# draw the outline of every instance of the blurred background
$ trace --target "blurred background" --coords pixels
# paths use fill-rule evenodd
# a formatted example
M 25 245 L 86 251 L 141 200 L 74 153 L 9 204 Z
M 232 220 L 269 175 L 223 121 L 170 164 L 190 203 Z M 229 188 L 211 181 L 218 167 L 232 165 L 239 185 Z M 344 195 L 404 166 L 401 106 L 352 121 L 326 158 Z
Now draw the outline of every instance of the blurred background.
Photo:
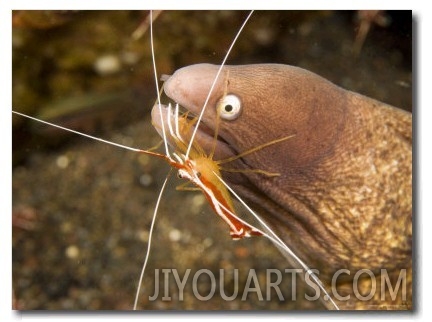
M 158 193 L 169 169 L 162 161 L 90 140 L 13 115 L 13 283 L 15 304 L 18 309 L 121 310 L 132 307 L 147 244 L 150 224 Z M 150 48 L 148 11 L 13 11 L 13 109 L 51 122 L 133 147 L 150 148 L 160 141 L 150 122 L 150 111 L 156 98 Z M 412 35 L 413 19 L 410 11 L 255 11 L 228 60 L 228 64 L 279 63 L 295 65 L 312 71 L 343 87 L 410 111 L 412 107 Z M 201 310 L 260 309 L 304 309 L 323 308 L 319 302 L 302 301 L 304 286 L 299 279 L 297 300 L 292 300 L 288 278 L 284 279 L 286 301 L 280 301 L 273 291 L 270 301 L 261 301 L 252 292 L 244 302 L 241 297 L 249 269 L 254 269 L 265 291 L 266 268 L 286 269 L 288 264 L 271 243 L 259 237 L 232 242 L 225 223 L 214 214 L 200 193 L 175 191 L 179 179 L 173 179 L 162 200 L 158 216 L 149 263 L 139 304 L 140 309 L 197 309 Z M 164 11 L 154 13 L 154 37 L 158 75 L 171 74 L 180 67 L 203 62 L 219 64 L 248 12 L 238 11 Z M 217 294 L 209 301 L 199 301 L 188 286 L 181 302 L 171 275 L 170 291 L 171 301 L 149 300 L 155 288 L 155 269 L 175 268 L 180 273 L 191 268 L 190 280 L 199 269 L 209 269 L 218 278 L 220 268 L 230 271 L 239 269 L 239 295 L 234 301 L 225 301 Z M 225 277 L 225 291 L 229 296 L 233 291 L 233 275 Z M 210 287 L 202 276 L 202 295 L 208 294 Z

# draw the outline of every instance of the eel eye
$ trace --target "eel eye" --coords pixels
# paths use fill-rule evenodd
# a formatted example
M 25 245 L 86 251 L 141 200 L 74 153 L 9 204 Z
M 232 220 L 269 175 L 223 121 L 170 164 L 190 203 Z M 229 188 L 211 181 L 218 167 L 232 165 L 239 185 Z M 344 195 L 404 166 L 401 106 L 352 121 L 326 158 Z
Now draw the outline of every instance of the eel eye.
M 217 107 L 218 112 L 221 118 L 229 121 L 234 120 L 238 118 L 241 112 L 241 102 L 239 97 L 233 94 L 228 94 L 221 99 L 218 104 Z

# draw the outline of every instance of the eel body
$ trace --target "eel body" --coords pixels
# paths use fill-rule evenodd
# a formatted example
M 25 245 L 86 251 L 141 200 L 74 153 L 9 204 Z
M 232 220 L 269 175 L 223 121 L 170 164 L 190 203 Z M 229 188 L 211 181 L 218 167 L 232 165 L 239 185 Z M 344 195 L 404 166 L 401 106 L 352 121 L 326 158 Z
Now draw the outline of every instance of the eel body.
M 205 150 L 210 151 L 213 145 L 213 134 L 217 127 L 218 139 L 216 143 L 215 159 L 226 159 L 255 147 L 286 136 L 294 136 L 289 139 L 256 151 L 226 165 L 232 169 L 258 169 L 280 174 L 276 176 L 267 176 L 255 171 L 231 172 L 223 173 L 223 177 L 242 198 L 247 201 L 308 266 L 319 270 L 321 279 L 330 287 L 334 273 L 341 269 L 348 270 L 350 274 L 341 274 L 337 288 L 339 296 L 351 295 L 350 300 L 338 303 L 344 308 L 411 308 L 412 242 L 412 117 L 411 113 L 344 89 L 313 73 L 293 66 L 273 64 L 224 66 L 209 99 L 195 138 Z M 166 95 L 196 116 L 201 112 L 219 67 L 215 65 L 199 64 L 179 69 L 165 81 L 164 90 Z M 358 301 L 353 294 L 352 284 L 355 273 L 365 269 L 373 272 L 380 288 L 383 272 L 394 285 L 399 279 L 406 284 L 406 297 L 399 295 L 392 301 L 388 295 L 383 301 L 379 292 L 369 301 Z M 359 288 L 367 293 L 372 279 L 364 273 Z M 227 96 L 239 99 L 234 103 L 225 100 Z M 224 118 L 226 111 L 236 114 Z M 233 111 L 234 105 L 239 103 L 241 107 Z

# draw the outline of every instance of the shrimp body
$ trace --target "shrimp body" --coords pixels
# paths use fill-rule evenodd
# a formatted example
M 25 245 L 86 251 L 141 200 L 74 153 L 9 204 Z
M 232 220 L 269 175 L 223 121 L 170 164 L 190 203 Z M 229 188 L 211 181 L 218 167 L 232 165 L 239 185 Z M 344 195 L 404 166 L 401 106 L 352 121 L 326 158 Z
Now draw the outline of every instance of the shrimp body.
M 178 177 L 188 180 L 201 190 L 213 209 L 228 225 L 230 229 L 230 234 L 233 239 L 240 239 L 244 237 L 257 236 L 261 236 L 262 232 L 240 219 L 237 215 L 230 195 L 227 189 L 220 180 L 221 174 L 221 168 L 218 161 L 212 159 L 211 154 L 207 155 L 203 149 L 194 141 L 187 157 L 188 141 L 183 138 L 190 138 L 192 131 L 192 127 L 196 123 L 196 119 L 188 120 L 187 115 L 179 116 L 177 107 L 174 114 L 170 105 L 162 110 L 156 105 L 153 111 L 162 111 L 161 117 L 161 122 L 166 122 L 169 131 L 164 133 L 168 143 L 176 149 L 172 154 L 175 159 L 169 156 L 161 155 L 172 167 L 178 169 Z M 153 124 L 159 133 L 165 128 L 155 123 Z

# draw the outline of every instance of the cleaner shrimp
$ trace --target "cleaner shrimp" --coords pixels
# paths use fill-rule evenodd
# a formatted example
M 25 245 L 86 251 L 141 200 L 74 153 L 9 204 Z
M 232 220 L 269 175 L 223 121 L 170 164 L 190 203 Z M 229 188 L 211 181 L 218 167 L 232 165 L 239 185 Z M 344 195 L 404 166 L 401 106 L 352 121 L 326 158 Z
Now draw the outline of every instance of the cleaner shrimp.
M 113 268 L 118 272 L 126 269 L 117 265 L 118 260 L 127 256 L 130 262 L 130 253 L 127 249 L 137 240 L 142 242 L 133 246 L 135 255 L 133 260 L 138 265 L 144 249 L 142 240 L 147 241 L 149 220 L 154 204 L 154 198 L 148 196 L 148 190 L 162 185 L 158 178 L 163 172 L 159 170 L 152 175 L 147 174 L 154 168 L 152 160 L 144 155 L 140 155 L 133 165 L 123 165 L 110 156 L 104 157 L 108 159 L 109 169 L 104 173 L 86 168 L 91 158 L 90 149 L 82 153 L 70 150 L 51 158 L 50 168 L 53 164 L 59 169 L 45 178 L 56 183 L 58 191 L 65 185 L 74 185 L 74 180 L 79 180 L 89 185 L 102 187 L 105 192 L 110 189 L 126 190 L 125 194 L 112 197 L 109 205 L 105 207 L 106 212 L 118 214 L 110 219 L 95 218 L 89 209 L 87 221 L 78 225 L 74 216 L 74 210 L 79 211 L 87 205 L 81 200 L 72 199 L 68 202 L 69 208 L 61 211 L 54 205 L 48 205 L 56 215 L 47 221 L 57 226 L 66 242 L 62 247 L 62 256 L 57 253 L 57 261 L 69 261 L 74 272 L 56 286 L 49 281 L 47 275 L 41 274 L 41 278 L 49 287 L 42 300 L 49 300 L 55 297 L 61 298 L 58 308 L 68 308 L 75 307 L 71 303 L 76 300 L 79 307 L 104 308 L 98 303 L 97 290 L 90 293 L 81 290 L 81 287 L 91 289 L 95 283 L 101 285 L 102 298 L 116 308 L 130 308 L 130 299 L 136 285 L 137 268 L 126 268 L 129 276 L 115 282 L 115 285 L 130 284 L 130 288 L 126 290 L 113 287 L 113 277 L 103 273 L 98 282 L 87 271 L 106 271 L 107 267 Z M 175 267 L 166 258 L 177 258 L 179 272 L 189 268 L 187 261 L 191 256 L 191 249 L 197 250 L 199 255 L 195 257 L 196 261 L 202 260 L 206 263 L 197 267 L 221 267 L 226 268 L 237 267 L 237 263 L 230 262 L 233 256 L 242 259 L 252 267 L 256 267 L 248 258 L 251 251 L 246 248 L 245 241 L 239 241 L 235 245 L 230 241 L 225 224 L 207 216 L 199 215 L 205 202 L 202 196 L 196 196 L 183 193 L 181 198 L 184 199 L 181 206 L 188 215 L 183 219 L 176 219 L 177 214 L 159 215 L 157 223 L 163 227 L 154 237 L 153 248 L 165 241 L 172 246 L 167 249 L 152 248 L 151 259 L 147 272 L 154 274 L 155 267 Z M 188 298 L 182 301 L 166 301 L 159 299 L 154 302 L 145 303 L 147 295 L 141 295 L 140 306 L 146 308 L 153 304 L 155 308 L 211 308 L 206 302 L 198 301 Z M 144 166 L 147 173 L 140 177 L 141 184 L 133 181 L 115 173 L 122 173 L 120 168 Z M 110 237 L 106 237 L 104 242 L 85 241 L 91 232 L 81 226 L 96 225 L 100 227 L 98 234 L 104 233 L 110 228 Z M 121 215 L 129 211 L 134 213 L 134 221 L 128 225 L 126 229 L 120 227 L 127 219 Z M 132 139 L 123 134 L 113 138 L 112 140 L 123 141 L 128 145 L 134 145 Z M 20 288 L 29 287 L 31 276 L 27 275 L 19 280 Z M 218 264 L 209 264 L 218 256 L 214 254 L 221 247 L 226 247 Z M 141 189 L 141 198 L 134 200 L 126 196 L 132 191 Z M 264 246 L 260 250 L 265 249 L 266 254 L 260 253 L 268 260 L 275 255 L 281 257 Z M 98 260 L 89 256 L 89 248 L 96 248 L 101 255 Z M 220 237 L 208 237 L 212 230 L 217 230 L 215 236 L 227 235 L 226 242 L 221 246 Z M 60 177 L 60 172 L 64 178 L 67 171 L 72 177 L 72 181 L 54 180 L 56 176 Z M 206 227 L 205 233 L 199 236 L 193 235 L 202 229 L 192 227 L 190 222 L 197 226 Z M 154 288 L 153 276 L 147 277 L 146 288 Z M 60 271 L 51 270 L 52 275 L 58 281 L 62 279 Z M 97 206 L 99 199 L 90 193 L 86 196 Z M 252 307 L 262 307 L 261 301 L 251 299 Z M 147 208 L 144 215 L 137 204 L 144 202 Z M 31 162 L 39 166 L 44 167 L 36 155 Z M 245 308 L 249 306 L 237 306 L 241 304 L 228 303 L 230 308 Z M 132 158 L 129 153 L 120 153 L 119 159 Z M 169 189 L 163 199 L 170 200 L 173 194 Z M 113 151 L 107 147 L 101 147 L 108 155 Z M 128 199 L 120 205 L 114 205 L 121 198 Z M 21 239 L 20 246 L 33 247 Z M 175 289 L 170 289 L 169 296 L 176 297 Z M 131 188 L 125 188 L 125 182 L 136 186 Z M 167 205 L 162 205 L 160 211 L 165 213 Z M 150 147 L 158 140 L 154 137 L 151 144 L 145 144 Z M 53 252 L 53 247 L 49 245 L 47 252 Z M 43 195 L 44 191 L 35 191 L 39 195 Z M 193 215 L 193 221 L 186 218 Z M 41 232 L 35 232 L 41 239 Z M 144 227 L 136 232 L 136 227 Z M 68 293 L 63 293 L 66 285 Z M 85 296 L 80 296 L 81 292 L 85 292 Z M 272 306 L 280 309 L 284 306 Z M 81 168 L 74 168 L 78 163 Z M 188 221 L 187 226 L 181 221 Z M 25 232 L 26 236 L 33 232 Z M 43 212 L 36 206 L 39 213 Z M 193 228 L 193 232 L 186 231 Z M 66 196 L 58 198 L 70 198 Z

